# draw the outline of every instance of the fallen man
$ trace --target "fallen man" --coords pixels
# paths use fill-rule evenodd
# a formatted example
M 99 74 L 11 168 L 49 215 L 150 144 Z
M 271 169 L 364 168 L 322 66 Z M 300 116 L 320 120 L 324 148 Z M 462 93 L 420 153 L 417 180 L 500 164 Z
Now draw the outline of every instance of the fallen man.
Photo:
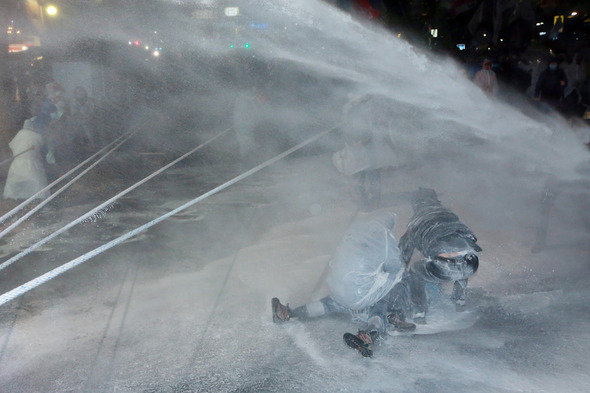
M 359 350 L 364 357 L 372 357 L 372 350 L 368 344 L 359 346 L 356 342 L 361 337 L 364 342 L 370 343 L 385 335 L 388 329 L 397 329 L 401 331 L 410 331 L 415 329 L 415 325 L 396 318 L 388 315 L 394 311 L 389 308 L 388 295 L 396 283 L 400 281 L 404 268 L 393 232 L 395 217 L 394 213 L 386 212 L 371 217 L 358 219 L 349 227 L 337 248 L 336 253 L 330 264 L 330 270 L 327 281 L 331 294 L 319 300 L 292 309 L 287 305 L 281 304 L 278 298 L 273 298 L 271 303 L 274 323 L 281 323 L 293 319 L 304 320 L 323 316 L 334 313 L 349 314 L 353 321 L 360 323 L 363 327 L 356 336 L 345 334 L 347 344 Z
M 395 214 L 383 213 L 375 218 L 360 220 L 352 224 L 345 234 L 330 265 L 330 272 L 327 280 L 331 293 L 323 299 L 292 309 L 288 305 L 283 305 L 278 298 L 273 298 L 271 304 L 274 323 L 283 323 L 293 318 L 301 320 L 318 317 L 333 313 L 343 313 L 351 315 L 354 321 L 362 323 L 363 327 L 355 334 L 345 333 L 343 337 L 346 344 L 359 351 L 362 356 L 369 357 L 373 355 L 372 345 L 379 339 L 383 339 L 388 331 L 412 332 L 416 329 L 415 323 L 425 323 L 428 304 L 426 282 L 436 283 L 454 282 L 452 298 L 459 312 L 464 305 L 467 281 L 477 270 L 479 262 L 476 252 L 481 251 L 476 238 L 469 228 L 460 222 L 456 215 L 441 205 L 434 190 L 420 188 L 413 196 L 414 214 L 405 233 L 400 240 L 399 247 L 393 233 Z M 410 263 L 414 249 L 418 249 L 426 258 Z M 414 323 L 408 322 L 405 318 L 412 319 Z
M 435 191 L 431 189 L 420 188 L 413 196 L 412 202 L 414 213 L 407 227 L 407 231 L 400 239 L 399 245 L 401 252 L 401 257 L 409 273 L 408 278 L 411 295 L 412 317 L 415 323 L 425 323 L 428 304 L 425 286 L 427 282 L 435 283 L 454 282 L 453 292 L 451 298 L 454 302 L 457 311 L 463 311 L 465 303 L 465 296 L 468 280 L 477 270 L 479 265 L 479 260 L 476 253 L 483 250 L 477 245 L 477 238 L 469 228 L 459 220 L 457 216 L 448 209 L 442 206 Z M 420 251 L 425 258 L 411 263 L 414 248 Z

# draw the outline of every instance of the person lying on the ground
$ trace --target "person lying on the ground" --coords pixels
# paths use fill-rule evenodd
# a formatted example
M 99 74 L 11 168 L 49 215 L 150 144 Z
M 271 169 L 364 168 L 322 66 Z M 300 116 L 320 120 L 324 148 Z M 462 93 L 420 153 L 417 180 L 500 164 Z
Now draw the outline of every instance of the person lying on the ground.
M 396 239 L 392 231 L 395 223 L 395 215 L 388 212 L 373 217 L 356 220 L 347 230 L 337 249 L 336 253 L 330 264 L 330 270 L 327 281 L 331 294 L 317 301 L 291 309 L 288 304 L 283 306 L 278 298 L 273 298 L 271 302 L 274 323 L 281 323 L 293 319 L 304 320 L 323 316 L 334 313 L 349 314 L 355 322 L 359 322 L 362 326 L 357 335 L 347 333 L 343 336 L 346 344 L 358 350 L 365 358 L 373 355 L 371 344 L 383 336 L 389 330 L 410 331 L 415 329 L 415 325 L 404 320 L 402 314 L 390 308 L 390 299 L 394 285 L 399 282 L 404 272 Z
M 414 213 L 408 225 L 406 233 L 400 238 L 399 246 L 401 251 L 401 257 L 409 273 L 407 278 L 411 294 L 412 318 L 415 323 L 426 323 L 426 315 L 428 307 L 428 301 L 425 287 L 427 282 L 439 283 L 448 282 L 455 282 L 451 298 L 454 302 L 457 311 L 463 311 L 465 303 L 465 296 L 468 280 L 477 270 L 479 265 L 479 260 L 476 253 L 483 250 L 477 245 L 477 238 L 465 224 L 461 223 L 458 217 L 448 209 L 442 206 L 435 191 L 431 189 L 420 188 L 414 193 L 412 202 Z M 419 250 L 425 258 L 411 263 L 414 248 Z

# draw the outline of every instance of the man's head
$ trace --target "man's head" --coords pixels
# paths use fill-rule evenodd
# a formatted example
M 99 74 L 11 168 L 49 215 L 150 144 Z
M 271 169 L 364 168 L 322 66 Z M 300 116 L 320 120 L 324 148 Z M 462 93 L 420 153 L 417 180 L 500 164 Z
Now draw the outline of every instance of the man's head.
M 452 258 L 446 258 L 441 256 L 437 256 L 428 260 L 428 269 L 431 274 L 441 280 L 448 281 L 453 281 L 465 279 L 473 275 L 478 270 L 479 264 L 479 258 L 474 252 L 469 252 L 464 254 L 456 256 Z
M 439 272 L 440 275 L 449 274 L 452 276 L 468 273 L 473 274 L 477 271 L 479 264 L 479 260 L 476 252 L 481 251 L 481 249 L 472 239 L 463 237 L 457 234 L 451 235 L 439 240 L 436 246 L 431 249 L 431 257 L 434 265 L 443 266 L 446 273 Z
M 492 67 L 492 63 L 489 59 L 485 59 L 483 63 L 483 68 L 487 70 L 490 70 Z
M 548 68 L 553 71 L 558 69 L 560 61 L 558 57 L 552 56 L 550 56 L 548 60 Z
M 54 82 L 51 82 L 45 85 L 45 93 L 48 98 L 54 102 L 64 95 L 64 90 L 62 86 L 58 83 Z

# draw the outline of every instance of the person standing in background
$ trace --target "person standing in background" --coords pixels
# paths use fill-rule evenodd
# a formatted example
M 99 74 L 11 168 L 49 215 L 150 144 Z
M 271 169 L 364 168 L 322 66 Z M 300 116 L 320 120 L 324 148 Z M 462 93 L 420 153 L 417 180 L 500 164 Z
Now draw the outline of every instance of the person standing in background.
M 584 94 L 584 86 L 587 79 L 585 62 L 580 53 L 575 53 L 571 61 L 564 66 L 563 69 L 566 75 L 568 83 L 564 90 L 564 100 L 563 105 L 568 114 L 579 117 L 582 116 L 586 108 L 583 103 L 583 99 L 588 98 L 588 94 Z
M 46 187 L 47 183 L 47 178 L 42 158 L 41 150 L 43 146 L 44 142 L 42 131 L 47 129 L 47 123 L 50 121 L 37 118 L 32 118 L 25 120 L 23 127 L 16 135 L 9 144 L 14 157 L 9 169 L 3 194 L 4 199 L 22 200 L 27 199 Z M 49 195 L 49 191 L 38 194 L 37 199 L 46 199 Z
M 534 100 L 536 101 L 540 101 L 556 109 L 560 109 L 564 96 L 564 90 L 568 84 L 565 72 L 559 68 L 559 63 L 557 58 L 551 58 L 547 67 L 540 75 L 535 87 Z
M 496 73 L 492 69 L 492 63 L 489 59 L 485 59 L 482 65 L 482 69 L 478 71 L 475 75 L 473 80 L 475 84 L 481 88 L 487 96 L 492 97 L 496 97 L 498 93 L 498 83 Z

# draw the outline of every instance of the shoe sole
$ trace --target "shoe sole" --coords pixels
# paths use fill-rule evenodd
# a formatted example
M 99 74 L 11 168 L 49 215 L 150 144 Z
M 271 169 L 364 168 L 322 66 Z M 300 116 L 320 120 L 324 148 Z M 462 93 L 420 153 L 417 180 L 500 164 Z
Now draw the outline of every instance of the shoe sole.
M 273 322 L 278 324 L 282 323 L 287 321 L 282 319 L 278 316 L 279 309 L 280 311 L 280 302 L 278 298 L 272 298 L 271 303 L 272 310 L 273 316 Z
M 357 336 L 350 333 L 346 333 L 342 336 L 346 345 L 358 351 L 364 357 L 373 357 L 373 351 L 359 338 Z

